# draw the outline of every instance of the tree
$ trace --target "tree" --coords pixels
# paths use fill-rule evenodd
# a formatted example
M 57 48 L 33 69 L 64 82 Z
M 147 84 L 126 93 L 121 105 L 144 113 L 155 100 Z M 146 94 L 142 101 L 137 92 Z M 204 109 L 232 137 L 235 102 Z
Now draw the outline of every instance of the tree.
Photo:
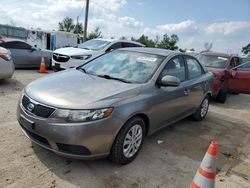
M 249 53 L 250 55 L 250 43 L 242 48 L 242 52 L 247 55 Z
M 131 40 L 134 40 L 140 43 L 145 45 L 147 47 L 154 47 L 152 48 L 156 47 L 156 44 L 154 40 L 153 42 L 153 40 L 148 38 L 148 36 L 142 35 L 140 38 L 136 39 L 132 37 Z
M 74 32 L 75 26 L 75 25 L 72 18 L 68 17 L 65 17 L 62 22 L 60 22 L 58 23 L 58 27 L 59 31 Z
M 159 43 L 157 46 L 157 47 L 165 49 L 173 50 L 177 50 L 178 49 L 178 45 L 177 47 L 176 45 L 179 40 L 178 36 L 176 34 L 172 34 L 170 37 L 166 34 L 164 34 L 163 38 Z
M 87 39 L 88 40 L 98 38 L 102 38 L 102 33 L 99 27 L 96 27 L 95 30 L 88 34 Z
M 83 34 L 84 29 L 82 23 L 77 23 L 74 28 L 74 31 L 72 31 L 76 34 Z

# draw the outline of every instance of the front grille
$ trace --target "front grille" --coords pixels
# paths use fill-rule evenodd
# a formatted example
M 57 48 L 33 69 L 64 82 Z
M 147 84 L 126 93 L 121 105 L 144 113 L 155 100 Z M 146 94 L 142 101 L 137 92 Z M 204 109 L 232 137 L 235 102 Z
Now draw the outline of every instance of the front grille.
M 53 53 L 53 59 L 58 62 L 66 62 L 71 58 L 69 56 L 55 53 Z
M 24 95 L 22 99 L 22 104 L 25 109 L 30 113 L 35 115 L 39 117 L 48 118 L 55 110 L 56 109 L 52 108 L 39 104 L 37 104 L 31 101 L 28 97 Z M 29 105 L 32 104 L 34 105 L 33 109 L 31 109 L 30 110 Z
M 49 147 L 50 147 L 50 145 L 46 138 L 43 137 L 36 134 L 32 132 L 27 129 L 19 122 L 24 131 L 27 133 L 30 138 L 43 144 Z

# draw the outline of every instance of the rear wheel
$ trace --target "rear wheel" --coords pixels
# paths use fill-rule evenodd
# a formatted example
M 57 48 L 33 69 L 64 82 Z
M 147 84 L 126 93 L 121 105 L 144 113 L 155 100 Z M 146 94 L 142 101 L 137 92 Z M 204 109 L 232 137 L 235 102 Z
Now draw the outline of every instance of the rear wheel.
M 127 164 L 134 160 L 139 152 L 142 146 L 144 140 L 145 132 L 145 122 L 139 117 L 135 117 L 128 121 L 123 127 L 118 134 L 113 144 L 110 154 L 110 159 L 119 164 Z
M 227 91 L 223 89 L 220 89 L 220 90 L 216 98 L 217 101 L 221 103 L 225 103 L 225 102 L 227 98 Z
M 202 120 L 206 117 L 209 107 L 209 96 L 206 96 L 203 100 L 196 112 L 192 115 L 192 118 L 197 121 L 201 121 Z

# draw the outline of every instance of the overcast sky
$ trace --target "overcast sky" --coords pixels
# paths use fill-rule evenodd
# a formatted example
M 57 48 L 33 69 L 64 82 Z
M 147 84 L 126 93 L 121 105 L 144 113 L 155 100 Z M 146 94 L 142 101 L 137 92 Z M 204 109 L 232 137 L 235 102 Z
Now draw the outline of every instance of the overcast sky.
M 178 35 L 180 39 L 178 46 L 182 48 L 194 48 L 198 51 L 203 50 L 205 42 L 213 42 L 213 51 L 218 51 L 236 53 L 240 53 L 242 47 L 250 42 L 250 0 L 179 0 L 90 0 L 89 14 L 89 31 L 93 30 L 96 26 L 100 27 L 104 36 L 108 38 L 113 37 L 118 38 L 122 36 L 130 38 L 131 36 L 138 37 L 143 33 L 153 38 L 157 35 L 170 34 L 174 33 Z M 80 21 L 83 22 L 84 18 L 84 11 L 81 11 L 85 3 L 85 0 L 14 0 L 0 0 L 0 24 L 13 24 L 27 28 L 40 28 L 48 30 L 57 29 L 58 23 L 66 16 L 72 17 L 76 21 L 77 16 L 80 14 Z

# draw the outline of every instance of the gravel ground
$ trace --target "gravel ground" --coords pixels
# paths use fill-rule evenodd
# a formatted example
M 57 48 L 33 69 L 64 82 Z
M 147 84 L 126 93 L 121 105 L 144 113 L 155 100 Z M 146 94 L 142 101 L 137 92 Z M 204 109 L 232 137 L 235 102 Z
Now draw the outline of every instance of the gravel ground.
M 17 70 L 11 80 L 0 81 L 0 151 L 1 155 L 0 160 L 0 187 L 16 187 L 20 188 L 35 187 L 123 187 L 130 187 L 134 188 L 141 187 L 168 187 L 166 188 L 188 187 L 204 155 L 211 140 L 215 138 L 219 142 L 217 166 L 218 174 L 216 178 L 216 187 L 234 188 L 239 187 L 250 187 L 250 108 L 250 95 L 230 95 L 225 104 L 220 104 L 212 102 L 206 119 L 201 122 L 196 122 L 186 119 L 174 124 L 151 136 L 147 137 L 142 150 L 135 161 L 125 166 L 119 166 L 106 159 L 90 161 L 72 160 L 61 157 L 38 146 L 30 142 L 23 134 L 16 120 L 16 111 L 17 101 L 23 87 L 33 80 L 44 75 L 38 73 L 34 70 Z

